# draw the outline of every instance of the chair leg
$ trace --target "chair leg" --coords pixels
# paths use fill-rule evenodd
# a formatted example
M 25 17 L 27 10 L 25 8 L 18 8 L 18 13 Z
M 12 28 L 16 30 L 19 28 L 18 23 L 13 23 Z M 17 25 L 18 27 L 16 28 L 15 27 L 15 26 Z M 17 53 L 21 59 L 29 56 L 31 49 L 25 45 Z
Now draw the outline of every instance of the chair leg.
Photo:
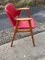
M 14 29 L 14 33 L 11 43 L 11 47 L 12 47 L 15 36 L 17 31 L 18 25 L 18 21 L 16 21 L 16 28 Z
M 34 47 L 35 45 L 34 38 L 32 28 L 31 23 L 31 19 L 29 22 L 31 34 L 33 45 Z
M 12 47 L 14 39 L 16 34 L 16 30 L 14 28 L 14 33 L 11 43 L 11 47 Z

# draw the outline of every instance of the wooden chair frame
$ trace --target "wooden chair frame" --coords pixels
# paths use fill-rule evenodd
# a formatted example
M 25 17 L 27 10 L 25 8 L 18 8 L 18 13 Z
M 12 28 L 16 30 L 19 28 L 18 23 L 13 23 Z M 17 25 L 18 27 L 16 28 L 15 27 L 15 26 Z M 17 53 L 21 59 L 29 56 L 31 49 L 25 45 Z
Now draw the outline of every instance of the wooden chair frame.
M 30 18 L 29 9 L 30 8 L 19 8 L 16 10 L 27 10 L 28 12 L 28 18 L 16 18 L 16 28 L 14 28 L 14 33 L 11 43 L 11 47 L 12 47 L 15 36 L 17 32 L 31 32 L 32 42 L 33 42 L 33 46 L 35 46 L 34 38 L 33 34 L 34 36 L 33 32 L 31 22 L 32 19 Z M 25 29 L 21 30 L 23 29 L 18 29 L 18 27 L 20 20 L 22 20 L 26 21 L 27 20 L 29 24 L 30 28 L 31 29 Z

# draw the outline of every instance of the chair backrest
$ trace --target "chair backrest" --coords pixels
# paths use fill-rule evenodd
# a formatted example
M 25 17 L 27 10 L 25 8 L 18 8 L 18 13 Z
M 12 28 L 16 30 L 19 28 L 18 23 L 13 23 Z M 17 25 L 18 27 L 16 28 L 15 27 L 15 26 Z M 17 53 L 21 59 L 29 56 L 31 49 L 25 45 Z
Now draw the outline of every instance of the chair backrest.
M 5 10 L 8 16 L 9 17 L 12 24 L 14 27 L 16 24 L 16 20 L 13 19 L 17 16 L 17 14 L 16 9 L 14 5 L 12 3 L 8 3 L 7 5 L 6 3 Z

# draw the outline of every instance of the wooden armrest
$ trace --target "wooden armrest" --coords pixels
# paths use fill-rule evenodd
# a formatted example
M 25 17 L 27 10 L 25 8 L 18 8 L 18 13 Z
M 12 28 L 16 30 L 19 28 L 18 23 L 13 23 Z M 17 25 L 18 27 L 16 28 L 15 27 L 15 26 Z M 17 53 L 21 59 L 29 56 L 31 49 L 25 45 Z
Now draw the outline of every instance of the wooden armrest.
M 19 21 L 20 20 L 26 21 L 27 20 L 32 20 L 32 18 L 17 18 L 15 19 Z
M 25 7 L 23 8 L 17 8 L 17 10 L 29 10 L 31 8 Z

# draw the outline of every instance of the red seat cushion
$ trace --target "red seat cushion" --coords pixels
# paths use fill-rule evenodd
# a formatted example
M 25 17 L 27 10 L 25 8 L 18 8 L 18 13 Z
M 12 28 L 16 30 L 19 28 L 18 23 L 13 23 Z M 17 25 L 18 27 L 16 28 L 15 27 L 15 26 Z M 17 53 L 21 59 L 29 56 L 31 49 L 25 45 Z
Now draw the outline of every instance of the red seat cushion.
M 20 21 L 19 24 L 18 28 L 31 28 L 29 26 L 29 22 L 27 21 Z M 35 20 L 32 18 L 31 22 L 32 28 L 35 28 L 36 26 Z

